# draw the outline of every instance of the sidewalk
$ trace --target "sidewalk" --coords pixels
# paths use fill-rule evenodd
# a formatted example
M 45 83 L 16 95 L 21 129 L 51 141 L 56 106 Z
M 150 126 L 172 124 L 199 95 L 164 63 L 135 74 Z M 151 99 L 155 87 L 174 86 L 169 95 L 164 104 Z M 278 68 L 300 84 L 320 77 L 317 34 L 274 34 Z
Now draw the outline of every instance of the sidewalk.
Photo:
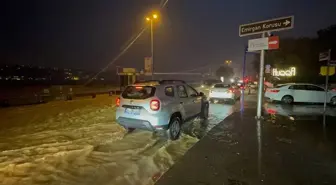
M 257 185 L 261 184 L 270 185 L 309 185 L 336 184 L 336 164 L 335 147 L 336 135 L 335 133 L 336 127 L 330 124 L 336 123 L 335 119 L 327 118 L 326 127 L 323 127 L 323 119 L 319 118 L 311 120 L 304 120 L 294 121 L 276 116 L 266 116 L 265 120 L 258 123 L 254 117 L 256 113 L 255 108 L 247 108 L 242 112 L 238 112 L 234 113 L 215 127 L 200 141 L 191 149 L 187 152 L 183 158 L 179 161 L 159 179 L 156 185 Z

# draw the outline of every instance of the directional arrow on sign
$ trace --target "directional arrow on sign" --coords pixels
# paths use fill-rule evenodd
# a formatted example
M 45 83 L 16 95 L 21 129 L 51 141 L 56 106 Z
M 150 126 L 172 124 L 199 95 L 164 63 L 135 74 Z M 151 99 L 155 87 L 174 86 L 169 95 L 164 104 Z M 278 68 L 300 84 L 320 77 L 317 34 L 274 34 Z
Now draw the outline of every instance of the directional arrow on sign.
M 279 37 L 277 36 L 271 36 L 273 37 L 269 37 L 268 40 L 268 49 L 270 50 L 275 49 L 279 49 Z
M 275 40 L 276 41 L 270 41 L 269 44 L 277 44 L 279 42 Z
M 271 32 L 285 30 L 292 29 L 294 26 L 294 16 L 287 16 L 289 17 L 284 17 L 273 19 L 257 22 L 241 25 L 239 27 L 239 36 L 245 36 L 250 35 L 263 33 L 267 32 Z
M 291 23 L 290 21 L 286 20 L 286 21 L 282 23 L 286 26 Z
M 249 52 L 254 51 L 266 50 L 279 49 L 279 37 L 277 36 L 274 36 L 270 37 L 256 39 L 253 39 L 248 41 L 248 50 Z

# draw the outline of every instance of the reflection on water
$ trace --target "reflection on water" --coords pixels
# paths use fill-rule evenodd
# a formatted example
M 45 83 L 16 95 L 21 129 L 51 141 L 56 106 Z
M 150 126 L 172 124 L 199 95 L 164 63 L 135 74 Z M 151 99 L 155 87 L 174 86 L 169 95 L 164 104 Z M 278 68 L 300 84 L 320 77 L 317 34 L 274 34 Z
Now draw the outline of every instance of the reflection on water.
M 256 127 L 257 132 L 255 138 L 258 144 L 258 171 L 261 179 L 263 179 L 265 184 L 272 181 L 273 176 L 281 176 L 281 180 L 288 181 L 281 184 L 288 184 L 294 181 L 298 184 L 336 184 L 335 174 L 336 170 L 335 157 L 336 125 L 336 107 L 328 107 L 325 112 L 323 105 L 288 105 L 268 103 L 264 105 L 265 121 L 261 121 L 262 127 L 257 120 Z M 277 170 L 268 169 L 268 166 Z M 286 175 L 282 176 L 281 172 Z
M 265 113 L 271 115 L 278 115 L 287 117 L 292 120 L 316 120 L 320 119 L 324 115 L 328 117 L 336 117 L 336 108 L 334 107 L 327 107 L 326 111 L 324 111 L 324 109 L 323 105 L 290 105 L 282 104 L 266 103 L 264 106 Z
M 210 104 L 209 111 L 209 116 L 208 120 L 204 120 L 196 119 L 196 120 L 192 122 L 184 123 L 182 127 L 184 133 L 199 139 L 206 135 L 207 132 L 209 131 L 219 123 L 226 117 L 234 112 L 234 106 L 226 104 Z
M 261 162 L 262 158 L 262 135 L 261 124 L 260 120 L 258 120 L 256 126 L 257 135 L 258 147 L 258 170 L 259 178 L 261 178 L 262 174 L 261 168 L 262 160 Z

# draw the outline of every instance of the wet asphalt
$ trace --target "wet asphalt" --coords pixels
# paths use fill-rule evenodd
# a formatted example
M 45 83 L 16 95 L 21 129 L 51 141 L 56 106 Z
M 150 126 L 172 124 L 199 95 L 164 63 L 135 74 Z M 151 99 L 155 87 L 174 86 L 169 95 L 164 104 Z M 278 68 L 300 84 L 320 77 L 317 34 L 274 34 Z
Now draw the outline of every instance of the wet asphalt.
M 235 105 L 234 112 L 220 123 L 213 128 L 170 169 L 157 181 L 157 185 L 179 184 L 188 185 L 256 185 L 260 184 L 275 185 L 323 185 L 327 184 L 336 185 L 336 155 L 335 151 L 336 135 L 336 109 L 329 107 L 324 115 L 323 105 L 309 105 L 305 104 L 295 105 L 283 105 L 276 103 L 265 103 L 263 114 L 264 120 L 258 121 L 254 118 L 256 114 L 256 95 L 245 96 L 244 101 L 239 102 Z

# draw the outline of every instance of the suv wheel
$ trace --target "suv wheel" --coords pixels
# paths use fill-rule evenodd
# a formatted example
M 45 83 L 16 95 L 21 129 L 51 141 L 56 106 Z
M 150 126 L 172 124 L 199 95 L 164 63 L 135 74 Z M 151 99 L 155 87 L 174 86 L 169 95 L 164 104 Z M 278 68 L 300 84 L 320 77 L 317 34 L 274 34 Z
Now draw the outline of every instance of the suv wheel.
M 232 106 L 233 105 L 235 104 L 237 99 L 235 97 L 234 99 L 230 99 L 229 102 Z
M 131 128 L 127 127 L 124 126 L 124 127 L 127 132 L 127 133 L 131 133 L 132 132 L 136 129 L 135 128 Z
M 202 106 L 201 113 L 200 117 L 201 115 L 201 119 L 208 119 L 209 115 L 209 105 L 210 104 L 206 103 Z
M 168 138 L 171 140 L 177 140 L 179 138 L 181 130 L 181 125 L 182 121 L 181 120 L 179 117 L 176 116 L 174 117 L 170 120 L 169 127 L 167 131 Z

